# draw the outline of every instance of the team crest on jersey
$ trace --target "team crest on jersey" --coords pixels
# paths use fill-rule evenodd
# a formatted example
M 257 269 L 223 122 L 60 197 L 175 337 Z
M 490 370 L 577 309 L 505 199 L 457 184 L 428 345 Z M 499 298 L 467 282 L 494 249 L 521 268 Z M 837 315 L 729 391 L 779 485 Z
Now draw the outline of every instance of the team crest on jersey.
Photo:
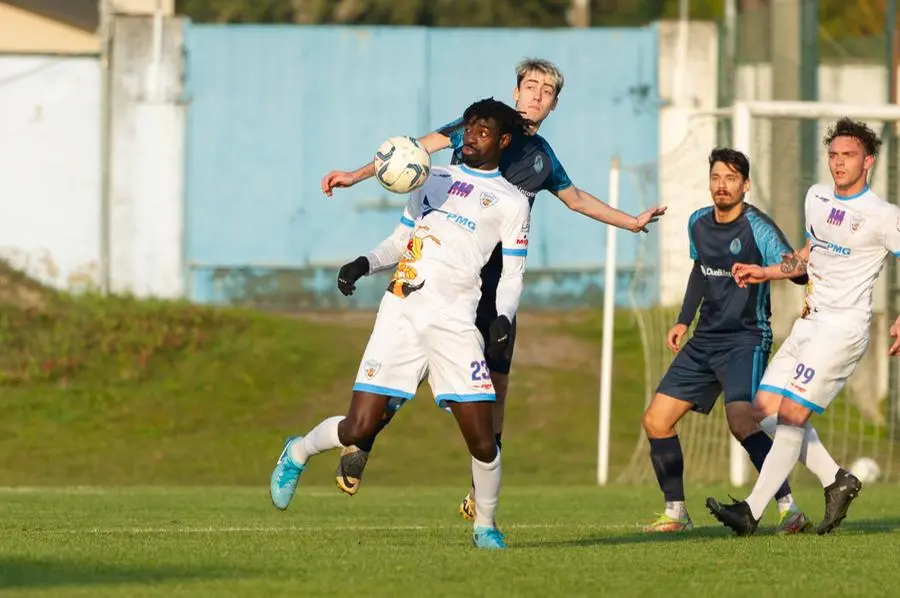
M 859 215 L 853 215 L 850 220 L 850 228 L 853 233 L 857 232 L 865 223 L 865 218 Z
M 739 238 L 734 238 L 731 242 L 729 248 L 731 254 L 736 255 L 740 253 L 742 246 L 741 242 Z
M 534 172 L 540 173 L 543 169 L 543 159 L 541 155 L 536 155 L 533 165 Z
M 364 362 L 364 372 L 367 378 L 371 379 L 375 377 L 379 371 L 381 366 L 380 362 L 371 359 Z
M 486 208 L 496 204 L 498 200 L 497 196 L 487 192 L 483 192 L 480 197 L 480 201 L 482 208 Z

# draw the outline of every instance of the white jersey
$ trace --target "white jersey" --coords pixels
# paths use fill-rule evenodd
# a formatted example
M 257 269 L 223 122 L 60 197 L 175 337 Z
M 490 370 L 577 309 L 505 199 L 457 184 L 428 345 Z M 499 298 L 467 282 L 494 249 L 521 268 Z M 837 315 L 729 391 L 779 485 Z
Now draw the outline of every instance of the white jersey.
M 808 270 L 809 282 L 805 312 L 811 312 L 811 317 L 816 318 L 815 314 L 840 315 L 837 319 L 853 326 L 868 322 L 871 317 L 874 285 L 888 255 L 900 256 L 900 208 L 883 200 L 867 187 L 860 193 L 851 197 L 836 196 L 831 185 L 815 184 L 808 190 L 805 201 L 806 233 L 810 246 Z
M 501 177 L 499 170 L 483 171 L 469 168 L 464 165 L 453 165 L 445 167 L 434 167 L 425 185 L 409 195 L 400 223 L 392 235 L 366 256 L 373 272 L 397 265 L 387 291 L 399 297 L 407 297 L 413 293 L 428 295 L 430 304 L 458 310 L 471 310 L 473 314 L 480 298 L 481 271 L 499 242 L 502 246 L 503 271 L 497 290 L 497 312 L 512 320 L 518 307 L 527 252 L 530 220 L 530 206 L 526 197 L 513 185 Z

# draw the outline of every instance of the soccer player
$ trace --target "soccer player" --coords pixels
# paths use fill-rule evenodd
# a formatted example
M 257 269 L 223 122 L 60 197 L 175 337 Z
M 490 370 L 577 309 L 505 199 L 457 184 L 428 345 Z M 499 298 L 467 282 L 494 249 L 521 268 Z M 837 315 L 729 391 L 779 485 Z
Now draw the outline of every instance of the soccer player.
M 542 123 L 556 107 L 565 80 L 556 66 L 545 60 L 529 59 L 518 64 L 516 71 L 516 86 L 513 91 L 516 108 L 528 121 L 527 136 L 515 136 L 501 158 L 500 171 L 507 180 L 519 188 L 528 198 L 532 205 L 538 191 L 547 190 L 557 196 L 567 207 L 592 219 L 634 232 L 647 232 L 646 226 L 665 214 L 665 208 L 651 208 L 636 216 L 631 216 L 608 205 L 572 183 L 549 143 L 537 133 Z M 353 495 L 358 491 L 364 469 L 377 434 L 391 420 L 399 403 L 394 403 L 386 412 L 375 433 L 343 451 L 336 473 L 337 486 L 346 494 Z M 504 354 L 487 358 L 487 365 L 497 396 L 494 411 L 494 427 L 498 446 L 501 442 L 506 395 L 515 339 L 515 321 L 513 321 L 508 349 Z M 484 337 L 488 339 L 488 326 L 496 319 L 495 298 L 502 262 L 499 244 L 481 273 L 481 300 L 478 306 L 476 324 Z M 457 162 L 462 158 L 463 136 L 461 122 L 457 120 L 421 138 L 420 142 L 431 153 L 452 147 L 454 153 L 453 162 Z M 352 172 L 330 171 L 322 180 L 322 191 L 330 197 L 335 188 L 352 186 L 375 175 L 371 162 Z M 468 519 L 472 519 L 475 506 L 471 490 L 462 501 L 459 512 Z M 351 283 L 369 272 L 351 268 L 341 272 Z
M 477 491 L 477 511 L 472 542 L 478 548 L 505 549 L 504 536 L 497 530 L 494 519 L 501 479 L 501 457 L 494 437 L 492 407 L 496 396 L 484 358 L 505 352 L 522 290 L 531 210 L 527 198 L 500 175 L 498 164 L 513 135 L 524 127 L 524 120 L 513 108 L 489 98 L 471 105 L 464 113 L 462 165 L 434 168 L 424 186 L 410 195 L 399 224 L 390 237 L 355 262 L 368 272 L 397 266 L 378 311 L 373 330 L 359 367 L 348 414 L 326 419 L 305 436 L 288 440 L 271 475 L 270 489 L 273 505 L 286 510 L 309 458 L 329 449 L 351 446 L 372 435 L 392 399 L 411 400 L 426 374 L 438 406 L 448 407 L 455 417 L 472 456 L 472 479 Z M 502 268 L 495 296 L 496 319 L 489 326 L 487 348 L 474 322 L 480 295 L 479 274 L 498 243 L 502 246 Z M 355 286 L 339 276 L 339 289 L 350 295 Z
M 757 284 L 807 273 L 809 281 L 804 311 L 765 371 L 756 401 L 769 416 L 762 424 L 775 428 L 773 447 L 766 458 L 754 488 L 746 500 L 723 505 L 710 496 L 706 506 L 718 520 L 741 536 L 754 534 L 765 506 L 800 460 L 818 476 L 825 490 L 825 514 L 816 532 L 826 535 L 841 523 L 862 486 L 860 480 L 834 462 L 825 450 L 809 420 L 812 413 L 823 413 L 844 386 L 868 347 L 873 287 L 888 255 L 900 256 L 900 209 L 871 192 L 867 182 L 881 141 L 867 125 L 844 117 L 831 128 L 824 139 L 833 184 L 813 184 L 805 197 L 806 245 L 786 258 L 782 265 L 764 266 L 748 263 L 735 264 L 732 273 L 740 285 Z M 890 347 L 890 355 L 900 354 L 900 317 L 889 331 L 898 340 Z
M 694 526 L 685 506 L 683 474 L 684 462 L 682 450 L 675 426 L 691 410 L 705 415 L 711 411 L 720 393 L 724 392 L 726 415 L 731 432 L 741 443 L 755 466 L 759 469 L 772 446 L 772 439 L 759 428 L 755 419 L 752 401 L 768 359 L 772 341 L 768 284 L 739 288 L 731 276 L 732 265 L 739 262 L 767 265 L 780 264 L 783 255 L 791 252 L 791 247 L 778 227 L 760 210 L 745 202 L 745 195 L 750 189 L 750 165 L 747 156 L 735 149 L 717 148 L 709 155 L 709 190 L 714 205 L 696 210 L 689 219 L 688 232 L 691 257 L 694 261 L 678 321 L 667 334 L 668 347 L 677 355 L 661 382 L 643 417 L 643 425 L 650 444 L 650 458 L 665 500 L 665 511 L 644 530 L 648 532 L 678 532 L 691 530 Z M 785 481 L 776 494 L 780 519 L 778 528 L 781 533 L 796 533 L 812 527 L 809 519 L 794 506 L 789 486 Z M 699 322 L 692 337 L 681 350 L 681 343 L 700 306 Z

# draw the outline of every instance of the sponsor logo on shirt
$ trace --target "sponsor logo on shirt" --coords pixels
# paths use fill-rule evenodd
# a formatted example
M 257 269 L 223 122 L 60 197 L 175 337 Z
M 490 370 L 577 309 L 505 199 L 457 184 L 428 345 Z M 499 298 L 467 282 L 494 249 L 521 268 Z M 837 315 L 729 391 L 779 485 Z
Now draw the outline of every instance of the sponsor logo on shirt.
M 845 211 L 836 208 L 832 208 L 829 215 L 827 219 L 827 223 L 834 226 L 839 227 L 842 225 L 845 215 Z
M 718 268 L 713 268 L 705 265 L 701 265 L 701 270 L 703 274 L 707 277 L 731 277 L 731 271 L 729 270 Z

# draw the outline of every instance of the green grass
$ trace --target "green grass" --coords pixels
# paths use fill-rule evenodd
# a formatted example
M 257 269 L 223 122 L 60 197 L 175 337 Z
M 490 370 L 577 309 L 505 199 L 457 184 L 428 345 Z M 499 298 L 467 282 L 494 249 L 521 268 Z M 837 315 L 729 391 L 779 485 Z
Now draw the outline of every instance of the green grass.
M 743 596 L 892 596 L 900 579 L 896 568 L 897 516 L 895 487 L 874 485 L 864 490 L 843 526 L 832 536 L 772 536 L 774 513 L 770 512 L 755 538 L 733 538 L 701 508 L 708 491 L 722 499 L 727 489 L 690 488 L 688 499 L 697 528 L 682 536 L 643 535 L 638 526 L 659 508 L 659 493 L 652 489 L 556 486 L 504 489 L 499 520 L 511 545 L 504 553 L 476 552 L 469 547 L 470 527 L 454 513 L 460 488 L 364 488 L 356 498 L 346 498 L 332 489 L 301 488 L 290 509 L 282 513 L 270 507 L 264 485 L 256 488 L 0 489 L 0 592 L 5 596 L 328 596 L 336 594 L 374 596 L 581 596 L 725 598 Z M 801 490 L 797 497 L 816 520 L 821 514 L 821 493 Z
M 120 298 L 76 297 L 56 294 L 23 279 L 5 284 L 0 270 L 0 410 L 0 485 L 264 485 L 285 436 L 305 432 L 326 416 L 345 413 L 354 376 L 374 318 L 374 313 L 310 313 L 292 316 Z M 506 425 L 507 484 L 590 483 L 594 480 L 598 413 L 599 319 L 594 312 L 523 314 Z M 369 485 L 466 483 L 468 454 L 452 418 L 435 407 L 426 385 L 380 438 L 366 474 Z M 637 439 L 643 400 L 641 346 L 628 314 L 621 315 L 616 336 L 617 375 L 613 474 L 625 463 Z M 310 473 L 308 484 L 331 483 L 331 465 Z

